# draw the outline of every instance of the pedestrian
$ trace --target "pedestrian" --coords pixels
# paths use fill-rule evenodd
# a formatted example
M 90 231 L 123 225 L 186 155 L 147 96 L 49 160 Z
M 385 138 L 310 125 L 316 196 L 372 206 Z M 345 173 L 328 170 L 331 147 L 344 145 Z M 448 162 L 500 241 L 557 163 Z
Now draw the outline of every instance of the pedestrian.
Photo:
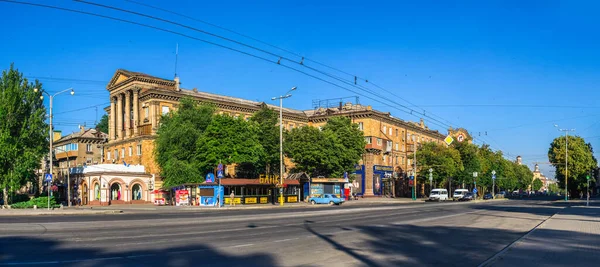
M 230 206 L 235 206 L 235 200 L 234 202 L 235 198 L 235 195 L 233 191 L 232 191 L 230 195 L 230 201 L 231 199 Z

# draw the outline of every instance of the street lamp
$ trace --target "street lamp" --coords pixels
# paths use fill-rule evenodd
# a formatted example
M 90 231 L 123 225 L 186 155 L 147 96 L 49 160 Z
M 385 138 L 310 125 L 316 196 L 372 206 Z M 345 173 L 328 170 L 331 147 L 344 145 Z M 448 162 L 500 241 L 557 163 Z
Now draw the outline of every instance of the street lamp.
M 573 131 L 574 133 L 575 129 L 563 129 L 559 128 L 557 124 L 555 124 L 554 127 L 558 128 L 559 131 L 565 132 L 565 157 L 565 201 L 568 201 L 568 155 L 568 132 Z
M 52 126 L 53 115 L 52 111 L 53 107 L 53 101 L 54 97 L 62 93 L 69 91 L 71 95 L 74 95 L 75 91 L 71 88 L 61 91 L 56 93 L 52 95 L 45 91 L 40 92 L 46 94 L 49 98 L 49 140 L 50 170 L 50 174 L 53 175 L 53 159 L 52 155 L 53 145 L 53 124 Z M 50 210 L 50 182 L 48 182 L 48 210 Z M 68 189 L 68 204 L 70 207 L 70 186 Z M 38 88 L 34 88 L 34 93 L 40 91 Z M 39 99 L 43 99 L 43 95 L 41 95 Z
M 282 206 L 284 205 L 283 194 L 283 174 L 284 170 L 283 151 L 283 134 L 282 136 L 283 131 L 282 110 L 282 102 L 284 98 L 288 98 L 292 96 L 290 93 L 298 88 L 294 86 L 284 95 L 277 97 L 273 97 L 270 99 L 275 100 L 279 99 L 280 101 L 280 112 L 279 116 L 280 132 L 280 191 L 280 205 Z
M 416 156 L 417 148 L 415 138 L 415 134 L 413 134 L 411 135 L 411 139 L 413 142 L 413 158 L 414 156 L 413 165 L 414 163 L 413 172 L 413 179 L 412 198 L 414 200 L 416 200 L 416 194 L 415 189 L 417 182 L 417 167 Z

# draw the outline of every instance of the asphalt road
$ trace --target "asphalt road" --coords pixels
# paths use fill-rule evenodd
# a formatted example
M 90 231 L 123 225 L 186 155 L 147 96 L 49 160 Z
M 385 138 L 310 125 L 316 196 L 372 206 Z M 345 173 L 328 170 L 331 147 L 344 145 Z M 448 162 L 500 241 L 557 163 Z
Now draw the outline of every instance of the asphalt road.
M 512 200 L 482 203 L 436 204 L 431 203 L 407 205 L 352 207 L 330 207 L 303 209 L 279 209 L 212 211 L 159 214 L 130 214 L 44 217 L 22 217 L 0 218 L 0 265 L 101 266 L 396 266 L 404 265 L 415 266 L 477 266 L 522 236 L 560 209 L 560 205 L 542 201 L 518 201 Z

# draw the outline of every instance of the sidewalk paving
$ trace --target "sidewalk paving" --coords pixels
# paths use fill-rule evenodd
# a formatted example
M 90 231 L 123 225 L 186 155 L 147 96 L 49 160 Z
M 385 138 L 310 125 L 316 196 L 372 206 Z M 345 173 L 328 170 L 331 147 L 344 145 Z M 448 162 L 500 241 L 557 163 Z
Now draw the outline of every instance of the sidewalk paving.
M 600 266 L 598 262 L 600 250 L 600 207 L 572 206 L 565 208 L 542 223 L 534 230 L 510 246 L 487 263 L 482 264 L 482 266 Z
M 4 209 L 0 210 L 0 216 L 32 216 L 55 215 L 81 215 L 104 214 L 115 214 L 122 213 L 122 210 L 116 209 L 104 210 L 82 209 L 54 209 L 50 210 L 44 209 Z

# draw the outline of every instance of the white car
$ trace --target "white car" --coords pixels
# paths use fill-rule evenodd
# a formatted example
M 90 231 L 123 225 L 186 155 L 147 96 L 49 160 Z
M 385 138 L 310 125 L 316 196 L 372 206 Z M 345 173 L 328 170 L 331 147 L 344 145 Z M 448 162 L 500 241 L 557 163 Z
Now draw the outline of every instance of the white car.
M 464 195 L 468 193 L 470 191 L 467 189 L 457 189 L 454 191 L 453 198 L 455 200 L 461 199 Z
M 443 201 L 448 200 L 448 191 L 445 189 L 433 189 L 430 194 L 429 199 L 429 200 L 434 201 Z

